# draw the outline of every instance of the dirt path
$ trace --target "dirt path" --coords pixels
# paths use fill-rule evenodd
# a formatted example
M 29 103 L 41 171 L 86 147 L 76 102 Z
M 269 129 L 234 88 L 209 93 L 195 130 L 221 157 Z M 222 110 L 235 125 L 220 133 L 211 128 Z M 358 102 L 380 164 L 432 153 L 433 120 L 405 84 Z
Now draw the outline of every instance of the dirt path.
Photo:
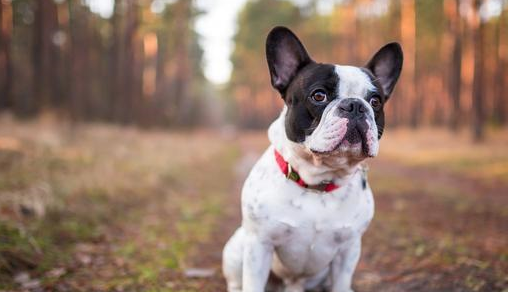
M 355 291 L 422 291 L 429 292 L 448 291 L 507 291 L 508 281 L 506 274 L 508 267 L 508 239 L 505 234 L 508 224 L 507 201 L 508 187 L 501 185 L 486 185 L 479 181 L 467 180 L 460 176 L 423 168 L 409 167 L 381 158 L 371 163 L 370 182 L 375 192 L 376 204 L 376 216 L 364 239 L 363 253 L 355 278 Z M 240 222 L 239 205 L 239 189 L 247 171 L 264 148 L 264 143 L 246 138 L 242 142 L 242 158 L 239 163 L 238 181 L 228 200 L 224 217 L 217 226 L 217 231 L 211 241 L 201 246 L 199 256 L 191 260 L 198 266 L 211 266 L 217 271 L 212 278 L 196 281 L 188 286 L 207 288 L 199 291 L 226 291 L 220 271 L 221 250 L 225 242 Z
M 0 221 L 0 291 L 184 291 L 215 292 L 226 291 L 221 271 L 221 254 L 224 244 L 240 223 L 240 190 L 247 173 L 268 144 L 265 133 L 243 134 L 239 137 L 204 132 L 193 134 L 144 133 L 113 128 L 94 128 L 84 132 L 83 140 L 56 143 L 49 153 L 44 145 L 38 151 L 40 142 L 31 127 L 27 127 L 31 143 L 9 152 L 0 152 L 0 164 L 12 166 L 3 170 L 1 177 L 13 187 L 3 189 L 4 194 L 19 194 L 20 174 L 37 172 L 41 175 L 24 177 L 21 183 L 32 186 L 32 180 L 47 176 L 45 189 L 68 191 L 60 196 L 61 206 L 37 220 L 23 209 L 19 212 L 0 204 L 0 215 L 12 221 Z M 356 292 L 414 291 L 419 292 L 497 291 L 508 292 L 508 237 L 505 230 L 508 223 L 508 185 L 484 181 L 425 167 L 408 166 L 379 156 L 370 163 L 369 182 L 375 194 L 376 215 L 363 240 L 363 252 L 354 280 Z M 21 128 L 14 133 L 24 133 Z
M 181 275 L 176 288 L 184 290 L 187 289 L 195 289 L 199 291 L 213 292 L 226 291 L 226 285 L 221 271 L 222 249 L 229 238 L 240 224 L 241 219 L 240 202 L 240 194 L 243 183 L 251 168 L 263 151 L 267 143 L 264 139 L 260 139 L 258 134 L 242 136 L 239 143 L 241 153 L 235 168 L 236 180 L 231 187 L 231 192 L 227 194 L 226 204 L 224 206 L 222 217 L 216 225 L 215 230 L 210 240 L 198 246 L 199 252 L 188 260 L 193 266 L 213 270 L 214 274 L 210 277 L 202 278 L 189 278 Z
M 371 162 L 371 184 L 375 192 L 376 206 L 376 216 L 364 239 L 364 250 L 356 282 L 359 291 L 503 291 L 508 287 L 506 275 L 508 264 L 506 260 L 508 241 L 505 230 L 508 225 L 507 198 L 507 185 L 489 185 L 479 181 L 465 179 L 459 175 L 422 168 L 409 167 L 382 158 Z

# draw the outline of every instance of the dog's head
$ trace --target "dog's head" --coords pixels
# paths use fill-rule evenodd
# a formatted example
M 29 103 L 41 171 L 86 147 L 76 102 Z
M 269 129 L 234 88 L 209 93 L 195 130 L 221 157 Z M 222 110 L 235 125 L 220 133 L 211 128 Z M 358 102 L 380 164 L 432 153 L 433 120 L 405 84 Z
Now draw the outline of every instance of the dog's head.
M 357 161 L 377 155 L 379 145 L 378 141 L 383 133 L 384 123 L 384 107 L 399 77 L 402 68 L 403 54 L 400 45 L 396 43 L 390 43 L 381 48 L 364 67 L 357 67 L 313 62 L 300 40 L 286 27 L 276 27 L 268 35 L 266 45 L 266 53 L 272 86 L 279 91 L 286 105 L 285 130 L 288 139 L 303 146 L 314 154 L 320 156 L 336 156 L 347 157 Z

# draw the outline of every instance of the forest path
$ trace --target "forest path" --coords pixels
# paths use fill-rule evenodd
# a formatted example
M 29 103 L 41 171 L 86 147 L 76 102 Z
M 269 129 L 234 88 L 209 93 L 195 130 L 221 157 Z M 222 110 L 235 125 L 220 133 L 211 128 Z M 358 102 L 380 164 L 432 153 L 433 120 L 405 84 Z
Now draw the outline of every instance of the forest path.
M 13 124 L 0 129 L 0 208 L 0 291 L 179 291 L 220 292 L 226 290 L 221 271 L 221 252 L 225 243 L 240 223 L 240 189 L 249 170 L 268 145 L 265 132 L 232 133 L 207 131 L 183 132 L 141 131 L 114 127 L 88 126 L 67 133 L 65 129 L 41 128 L 37 126 Z M 455 138 L 437 140 L 445 146 L 424 144 L 435 143 L 436 131 L 425 134 L 398 135 L 396 131 L 382 142 L 382 150 L 396 150 L 401 152 L 382 152 L 380 156 L 370 161 L 369 182 L 374 192 L 376 212 L 373 222 L 364 236 L 362 256 L 354 280 L 356 292 L 399 291 L 443 292 L 474 291 L 508 291 L 508 235 L 508 185 L 506 181 L 508 156 L 501 140 L 456 151 Z M 34 194 L 47 196 L 48 201 L 17 201 L 18 198 L 35 199 Z M 435 163 L 437 157 L 448 160 L 445 164 Z M 35 216 L 40 208 L 46 214 Z M 426 149 L 439 150 L 442 156 Z M 490 169 L 496 172 L 491 175 L 485 172 Z

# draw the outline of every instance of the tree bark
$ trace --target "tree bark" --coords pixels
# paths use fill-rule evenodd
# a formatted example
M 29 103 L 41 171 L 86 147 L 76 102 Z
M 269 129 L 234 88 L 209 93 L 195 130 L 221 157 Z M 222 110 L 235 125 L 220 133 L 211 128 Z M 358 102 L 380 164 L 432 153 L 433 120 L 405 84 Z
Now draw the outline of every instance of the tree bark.
M 69 15 L 69 23 L 71 40 L 70 59 L 70 88 L 69 92 L 70 104 L 70 111 L 72 118 L 76 121 L 82 120 L 86 118 L 89 104 L 88 103 L 90 92 L 90 73 L 88 69 L 89 57 L 89 27 L 88 15 L 85 14 L 84 8 L 76 1 L 68 1 Z
M 473 141 L 478 142 L 484 140 L 484 124 L 485 120 L 484 111 L 484 104 L 482 96 L 484 91 L 483 89 L 484 85 L 483 79 L 484 71 L 484 45 L 483 47 L 485 24 L 480 18 L 478 11 L 482 3 L 482 0 L 475 0 L 473 31 L 474 55 L 474 66 L 473 89 L 472 103 L 473 121 Z
M 507 121 L 506 104 L 508 100 L 506 97 L 506 89 L 507 91 L 506 82 L 507 82 L 505 74 L 508 73 L 505 68 L 508 64 L 508 45 L 507 40 L 508 36 L 507 31 L 508 33 L 507 27 L 508 23 L 506 17 L 507 17 L 505 8 L 504 6 L 498 21 L 496 29 L 496 38 L 497 44 L 496 53 L 497 64 L 495 76 L 496 81 L 495 85 L 494 106 L 494 110 L 493 115 L 494 121 L 500 125 L 505 125 Z
M 115 120 L 125 124 L 135 121 L 134 115 L 135 101 L 140 93 L 139 84 L 135 70 L 138 70 L 136 64 L 139 41 L 137 37 L 137 30 L 140 23 L 138 5 L 135 0 L 117 0 L 115 5 L 119 8 L 116 15 L 114 31 L 117 37 L 115 68 L 114 112 Z
M 54 67 L 58 56 L 58 51 L 53 42 L 53 38 L 58 28 L 57 8 L 55 2 L 51 0 L 41 0 L 37 2 L 35 17 L 35 21 L 33 26 L 34 30 L 33 36 L 34 38 L 34 43 L 32 55 L 33 59 L 35 109 L 40 109 L 41 107 L 50 105 L 53 96 L 57 91 L 55 87 L 56 71 Z
M 460 0 L 451 0 L 450 2 L 453 6 L 451 10 L 451 18 L 450 20 L 451 32 L 453 36 L 453 41 L 451 55 L 451 63 L 448 84 L 449 96 L 451 100 L 451 104 L 450 129 L 455 132 L 459 129 L 461 114 L 461 102 L 460 104 L 461 91 L 462 53 L 462 34 L 460 12 Z
M 406 100 L 401 105 L 404 103 L 407 106 L 399 108 L 403 121 L 408 122 L 416 128 L 418 120 L 416 110 L 422 111 L 422 108 L 417 108 L 419 103 L 417 99 L 416 88 L 416 25 L 416 4 L 414 0 L 400 0 L 401 10 L 401 38 L 404 49 L 404 73 L 402 76 L 401 81 L 404 86 L 403 96 Z M 402 114 L 406 114 L 405 118 Z
M 120 21 L 120 5 L 119 0 L 114 0 L 113 13 L 109 21 L 112 30 L 108 48 L 108 77 L 110 81 L 107 85 L 107 90 L 108 94 L 107 99 L 107 116 L 110 121 L 116 121 L 116 110 L 118 91 L 119 86 L 116 84 L 120 83 L 118 79 L 119 59 L 118 53 L 119 49 Z
M 176 3 L 176 30 L 178 33 L 179 44 L 176 49 L 177 74 L 176 76 L 174 91 L 174 102 L 173 106 L 178 109 L 176 116 L 176 122 L 179 124 L 186 124 L 188 116 L 187 114 L 191 105 L 190 86 L 192 76 L 190 59 L 189 55 L 190 49 L 190 40 L 192 36 L 189 25 L 189 20 L 191 17 L 191 3 L 187 0 L 181 0 Z
M 12 93 L 12 78 L 13 68 L 11 59 L 10 48 L 12 29 L 12 4 L 8 2 L 6 3 L 0 1 L 0 110 L 11 108 L 13 106 Z

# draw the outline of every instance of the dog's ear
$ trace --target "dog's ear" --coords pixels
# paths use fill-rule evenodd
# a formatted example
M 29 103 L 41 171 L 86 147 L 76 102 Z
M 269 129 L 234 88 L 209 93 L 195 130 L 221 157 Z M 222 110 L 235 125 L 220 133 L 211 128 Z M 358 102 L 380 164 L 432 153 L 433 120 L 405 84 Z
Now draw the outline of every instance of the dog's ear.
M 266 56 L 270 73 L 271 81 L 272 86 L 282 94 L 284 94 L 291 81 L 295 76 L 299 69 L 312 62 L 307 52 L 302 44 L 295 34 L 285 27 L 274 27 L 268 35 L 266 42 Z
M 380 83 L 387 98 L 392 92 L 395 85 L 400 75 L 402 69 L 403 61 L 403 54 L 401 46 L 395 42 L 394 43 L 390 43 L 381 48 L 372 58 L 366 66 L 373 74 Z

